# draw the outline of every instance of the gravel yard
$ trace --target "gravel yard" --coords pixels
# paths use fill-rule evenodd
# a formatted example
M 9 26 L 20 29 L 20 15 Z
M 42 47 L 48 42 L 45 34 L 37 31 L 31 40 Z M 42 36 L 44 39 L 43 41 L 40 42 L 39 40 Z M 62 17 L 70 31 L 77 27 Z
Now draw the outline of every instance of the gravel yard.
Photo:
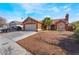
M 44 55 L 46 54 L 49 55 L 68 55 L 75 54 L 79 54 L 79 44 L 75 43 L 73 39 L 72 40 L 72 36 L 73 32 L 69 32 L 65 31 L 67 32 L 62 31 L 64 32 L 50 31 L 44 31 L 42 32 L 41 32 L 26 38 L 22 40 L 17 41 L 17 43 L 21 45 L 23 47 L 29 51 L 33 54 L 38 55 L 42 55 L 40 54 Z

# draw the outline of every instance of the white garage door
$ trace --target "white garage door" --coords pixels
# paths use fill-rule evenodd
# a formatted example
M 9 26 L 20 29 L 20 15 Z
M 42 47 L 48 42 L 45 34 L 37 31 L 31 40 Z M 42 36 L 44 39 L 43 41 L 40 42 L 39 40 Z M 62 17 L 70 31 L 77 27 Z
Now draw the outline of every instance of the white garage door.
M 26 24 L 25 26 L 25 30 L 28 31 L 35 31 L 36 29 L 36 24 Z

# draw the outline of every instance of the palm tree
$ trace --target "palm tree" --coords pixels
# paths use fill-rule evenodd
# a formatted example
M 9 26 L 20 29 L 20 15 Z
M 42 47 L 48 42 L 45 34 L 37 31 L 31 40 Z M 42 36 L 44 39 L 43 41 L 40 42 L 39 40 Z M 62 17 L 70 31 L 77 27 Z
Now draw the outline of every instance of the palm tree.
M 42 20 L 43 23 L 43 27 L 44 25 L 46 30 L 47 29 L 48 31 L 50 24 L 51 26 L 52 21 L 50 17 L 45 17 L 43 21 Z

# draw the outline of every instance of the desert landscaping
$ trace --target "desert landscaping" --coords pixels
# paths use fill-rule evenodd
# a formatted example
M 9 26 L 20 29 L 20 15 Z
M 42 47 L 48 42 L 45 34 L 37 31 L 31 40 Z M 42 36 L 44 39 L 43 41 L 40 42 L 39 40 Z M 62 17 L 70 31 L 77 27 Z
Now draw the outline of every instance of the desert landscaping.
M 25 38 L 22 40 L 17 41 L 17 43 L 23 47 L 27 50 L 31 52 L 32 54 L 39 55 L 68 55 L 73 54 L 71 55 L 75 54 L 79 54 L 79 44 L 75 43 L 75 42 L 72 37 L 73 33 L 74 32 L 64 31 L 61 32 L 57 31 L 44 31 L 40 32 L 29 37 Z

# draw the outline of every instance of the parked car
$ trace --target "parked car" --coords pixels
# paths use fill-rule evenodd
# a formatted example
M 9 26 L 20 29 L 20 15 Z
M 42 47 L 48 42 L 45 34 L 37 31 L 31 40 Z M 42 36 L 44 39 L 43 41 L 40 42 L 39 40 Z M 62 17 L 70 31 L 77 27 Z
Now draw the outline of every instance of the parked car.
M 13 27 L 3 28 L 2 27 L 1 32 L 12 32 L 17 31 L 21 31 L 23 29 L 19 26 L 17 26 Z
M 3 28 L 1 27 L 0 27 L 0 31 L 1 33 Z
M 3 32 L 9 32 L 10 29 L 8 28 L 4 28 L 0 31 Z

